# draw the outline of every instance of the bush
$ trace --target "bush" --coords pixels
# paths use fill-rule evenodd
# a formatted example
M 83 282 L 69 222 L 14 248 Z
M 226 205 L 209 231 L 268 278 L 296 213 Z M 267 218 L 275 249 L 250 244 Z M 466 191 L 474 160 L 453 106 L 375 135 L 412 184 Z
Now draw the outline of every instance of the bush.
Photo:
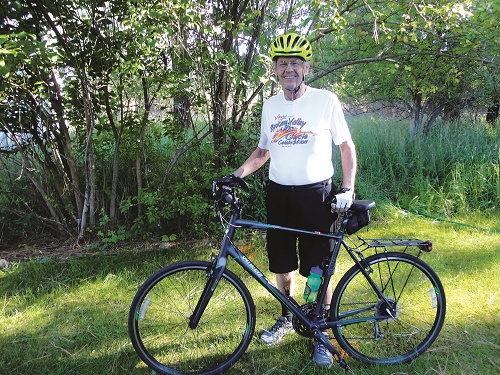
M 500 205 L 499 148 L 500 130 L 481 123 L 441 123 L 425 136 L 410 136 L 407 122 L 364 115 L 348 118 L 358 155 L 357 198 L 362 199 L 388 199 L 399 206 L 446 218 L 496 214 Z M 233 172 L 257 146 L 259 134 L 257 117 L 248 119 L 241 128 L 230 134 L 236 141 L 230 156 L 221 156 L 208 138 L 178 156 L 176 146 L 181 140 L 174 140 L 159 132 L 158 128 L 152 127 L 153 133 L 146 137 L 143 156 L 144 188 L 137 194 L 134 165 L 136 149 L 132 144 L 124 144 L 121 151 L 119 195 L 121 200 L 119 221 L 115 223 L 110 222 L 108 215 L 110 168 L 112 147 L 101 148 L 97 172 L 103 187 L 98 189 L 101 217 L 98 228 L 92 228 L 102 242 L 96 246 L 104 248 L 108 245 L 137 236 L 142 238 L 154 235 L 183 238 L 200 238 L 220 229 L 212 209 L 211 186 L 212 179 Z M 18 181 L 3 175 L 0 180 L 3 186 L 0 192 L 0 238 L 4 243 L 19 237 L 27 238 L 43 231 L 44 225 L 40 218 L 48 216 L 43 212 L 46 208 L 25 179 Z M 245 195 L 244 216 L 250 219 L 265 221 L 264 188 L 268 173 L 267 166 L 247 177 L 251 191 Z M 336 186 L 342 181 L 339 152 L 336 147 L 334 154 Z M 142 214 L 137 210 L 140 203 Z M 173 168 L 169 168 L 174 159 Z

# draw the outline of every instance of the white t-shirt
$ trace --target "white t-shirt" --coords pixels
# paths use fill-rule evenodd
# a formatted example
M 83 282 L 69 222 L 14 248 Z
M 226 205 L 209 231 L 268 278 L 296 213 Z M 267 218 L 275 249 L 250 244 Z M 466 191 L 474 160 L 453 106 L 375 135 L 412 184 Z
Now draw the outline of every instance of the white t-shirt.
M 323 181 L 333 176 L 332 149 L 332 142 L 336 145 L 340 145 L 351 137 L 340 102 L 335 94 L 329 91 L 307 87 L 305 93 L 299 98 L 294 101 L 286 101 L 283 91 L 270 98 L 264 103 L 262 112 L 260 141 L 258 147 L 270 151 L 270 165 L 269 176 L 270 180 L 283 185 L 304 185 Z

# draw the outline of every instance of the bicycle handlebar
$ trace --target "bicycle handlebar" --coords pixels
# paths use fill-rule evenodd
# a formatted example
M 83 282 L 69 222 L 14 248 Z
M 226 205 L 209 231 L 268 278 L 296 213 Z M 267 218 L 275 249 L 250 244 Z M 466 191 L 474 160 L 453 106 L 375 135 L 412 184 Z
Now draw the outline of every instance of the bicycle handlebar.
M 238 216 L 242 207 L 236 194 L 235 188 L 240 188 L 249 192 L 249 187 L 245 180 L 239 177 L 233 175 L 229 175 L 213 180 L 212 192 L 215 203 L 215 208 L 221 222 L 223 223 L 221 211 L 224 206 L 230 205 Z M 344 232 L 350 235 L 356 232 L 370 223 L 370 216 L 369 212 L 375 205 L 374 200 L 354 200 L 349 209 L 342 213 L 338 218 L 340 225 L 338 231 L 343 234 Z
M 212 189 L 213 198 L 216 202 L 220 202 L 226 204 L 231 204 L 237 201 L 235 193 L 235 188 L 240 188 L 245 191 L 249 191 L 249 187 L 247 183 L 243 178 L 237 177 L 232 174 L 219 178 L 213 180 Z
M 238 187 L 244 190 L 245 191 L 249 191 L 249 187 L 247 183 L 243 178 L 237 177 L 232 174 L 228 175 L 221 178 L 214 179 L 213 182 L 212 191 L 215 197 L 220 188 L 227 187 L 231 188 Z
M 229 204 L 236 203 L 238 200 L 235 192 L 235 188 L 240 188 L 245 191 L 249 192 L 249 186 L 243 178 L 237 177 L 232 174 L 220 178 L 214 179 L 213 182 L 212 191 L 214 200 L 223 204 Z M 368 211 L 375 207 L 375 202 L 372 200 L 353 200 L 351 207 L 346 211 L 351 214 L 362 211 Z

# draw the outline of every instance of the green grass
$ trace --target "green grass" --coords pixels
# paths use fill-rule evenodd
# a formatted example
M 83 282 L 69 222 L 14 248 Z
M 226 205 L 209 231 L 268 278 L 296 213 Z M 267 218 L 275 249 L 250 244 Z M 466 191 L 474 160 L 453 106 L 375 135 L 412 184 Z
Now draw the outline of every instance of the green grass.
M 206 259 L 211 255 L 207 245 L 199 244 L 195 248 L 181 245 L 172 249 L 139 248 L 120 252 L 112 255 L 104 253 L 42 263 L 37 260 L 14 264 L 5 272 L 0 272 L 0 369 L 1 374 L 152 374 L 135 353 L 130 343 L 127 331 L 127 317 L 129 305 L 139 285 L 151 274 L 162 266 L 184 259 Z M 447 294 L 447 318 L 442 333 L 430 349 L 411 364 L 374 367 L 348 359 L 353 374 L 464 374 L 494 374 L 500 371 L 498 355 L 500 344 L 500 234 L 492 230 L 482 230 L 439 221 L 405 212 L 379 201 L 375 223 L 357 233 L 363 237 L 391 237 L 398 236 L 433 240 L 434 250 L 423 258 L 439 273 Z M 235 374 L 344 374 L 338 365 L 329 370 L 317 369 L 311 361 L 311 341 L 296 335 L 288 335 L 279 346 L 269 348 L 260 344 L 257 335 L 274 322 L 280 310 L 279 305 L 262 288 L 245 276 L 245 280 L 255 300 L 257 312 L 256 336 L 242 359 L 226 373 Z M 262 270 L 267 270 L 262 238 L 257 234 L 249 239 L 248 254 Z M 348 268 L 345 255 L 339 258 L 338 275 Z M 491 216 L 492 226 L 498 228 L 499 217 Z M 303 283 L 298 284 L 296 295 L 300 294 Z
M 410 136 L 407 120 L 398 121 L 377 116 L 356 116 L 348 118 L 358 155 L 357 194 L 362 197 L 382 196 L 405 207 L 450 218 L 459 215 L 467 216 L 479 212 L 496 212 L 500 206 L 500 127 L 494 128 L 481 122 L 473 123 L 465 120 L 457 123 L 438 123 L 427 136 Z M 339 163 L 340 156 L 336 154 L 337 171 L 341 171 Z

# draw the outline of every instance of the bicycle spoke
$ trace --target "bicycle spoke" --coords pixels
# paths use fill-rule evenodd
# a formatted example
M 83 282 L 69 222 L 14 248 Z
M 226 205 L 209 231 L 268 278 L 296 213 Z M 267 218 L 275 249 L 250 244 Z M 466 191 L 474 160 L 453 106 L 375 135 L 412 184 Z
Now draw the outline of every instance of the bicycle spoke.
M 189 320 L 207 282 L 206 271 L 209 263 L 193 261 L 167 267 L 148 280 L 138 292 L 131 307 L 129 318 L 129 331 L 134 347 L 143 360 L 157 372 L 165 374 L 191 373 L 208 374 L 215 373 L 228 367 L 241 356 L 251 340 L 255 324 L 255 312 L 253 302 L 248 291 L 242 282 L 233 274 L 226 270 L 195 329 L 189 328 Z
M 333 330 L 335 336 L 344 350 L 357 359 L 370 363 L 395 363 L 410 360 L 421 353 L 434 341 L 442 326 L 445 312 L 444 292 L 437 276 L 426 264 L 411 255 L 396 253 L 386 253 L 366 258 L 373 270 L 371 276 L 386 297 L 374 304 L 375 292 L 359 268 L 353 266 L 339 282 L 332 299 L 332 319 L 343 319 L 350 323 Z M 438 305 L 434 301 L 429 289 L 439 291 Z M 351 315 L 354 310 L 357 315 Z

